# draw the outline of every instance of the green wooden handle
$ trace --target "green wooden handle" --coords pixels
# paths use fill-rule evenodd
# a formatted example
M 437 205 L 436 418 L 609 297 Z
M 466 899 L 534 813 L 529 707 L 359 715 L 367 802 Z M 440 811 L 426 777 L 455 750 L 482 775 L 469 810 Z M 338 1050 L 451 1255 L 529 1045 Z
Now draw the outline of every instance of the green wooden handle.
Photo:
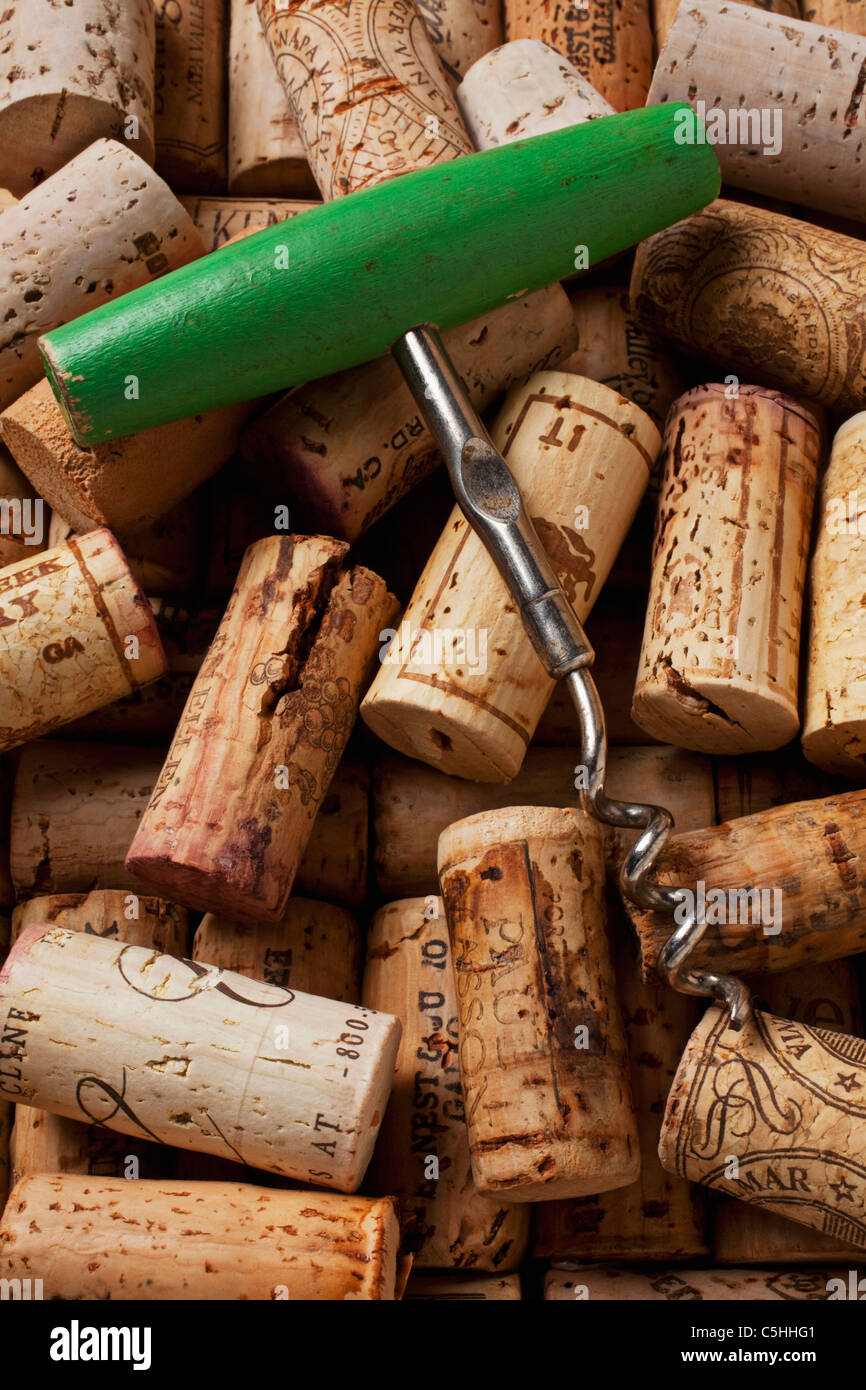
M 668 104 L 611 116 L 437 165 L 323 205 L 219 250 L 43 336 L 40 344 L 50 382 L 78 444 L 87 445 L 279 390 L 358 364 L 382 353 L 408 328 L 428 321 L 445 330 L 572 273 L 585 245 L 591 267 L 706 205 L 720 190 L 718 163 L 710 144 L 682 143 L 685 106 Z

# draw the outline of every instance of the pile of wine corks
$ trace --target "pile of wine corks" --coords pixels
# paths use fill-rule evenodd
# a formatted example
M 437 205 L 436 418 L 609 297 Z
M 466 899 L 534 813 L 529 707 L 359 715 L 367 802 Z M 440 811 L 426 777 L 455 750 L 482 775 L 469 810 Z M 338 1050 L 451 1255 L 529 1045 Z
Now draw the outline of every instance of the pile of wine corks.
M 865 1259 L 862 954 L 866 947 L 866 495 L 864 5 L 647 1 L 567 7 L 544 0 L 149 0 L 26 0 L 0 22 L 0 704 L 0 1277 L 42 1279 L 45 1299 L 807 1300 L 827 1299 Z M 676 831 L 656 865 L 657 882 L 693 891 L 707 920 L 694 963 L 747 977 L 758 1008 L 739 1035 L 716 1007 L 666 986 L 656 970 L 671 920 L 623 905 L 616 877 L 636 838 L 588 815 L 576 713 L 537 660 L 496 567 L 458 509 L 420 410 L 390 356 L 291 390 L 83 449 L 74 442 L 41 369 L 38 336 L 253 231 L 425 166 L 664 100 L 692 104 L 723 169 L 720 199 L 611 264 L 576 258 L 574 275 L 444 334 L 453 361 L 521 488 L 529 515 L 590 638 L 608 728 L 608 794 L 670 808 Z

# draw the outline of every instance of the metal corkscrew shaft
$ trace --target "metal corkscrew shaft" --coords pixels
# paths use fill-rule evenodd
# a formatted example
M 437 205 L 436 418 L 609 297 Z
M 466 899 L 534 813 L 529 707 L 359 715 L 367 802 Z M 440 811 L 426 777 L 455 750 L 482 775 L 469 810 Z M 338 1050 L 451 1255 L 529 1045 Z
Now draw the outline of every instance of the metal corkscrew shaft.
M 588 784 L 581 797 L 594 817 L 618 828 L 643 831 L 622 865 L 619 882 L 623 895 L 639 906 L 674 915 L 683 901 L 682 891 L 653 884 L 648 877 L 674 826 L 671 814 L 663 807 L 611 799 L 605 792 L 607 748 L 604 714 L 590 671 L 594 653 L 527 514 L 516 481 L 478 418 L 434 328 L 420 325 L 403 335 L 391 349 L 445 460 L 459 506 L 483 542 L 509 590 L 539 658 L 552 679 L 566 678 L 579 721 Z M 671 985 L 682 992 L 713 997 L 727 1005 L 732 1027 L 741 1028 L 749 1013 L 750 993 L 737 977 L 688 967 L 689 956 L 704 934 L 706 924 L 691 911 L 676 925 L 660 956 L 659 969 Z

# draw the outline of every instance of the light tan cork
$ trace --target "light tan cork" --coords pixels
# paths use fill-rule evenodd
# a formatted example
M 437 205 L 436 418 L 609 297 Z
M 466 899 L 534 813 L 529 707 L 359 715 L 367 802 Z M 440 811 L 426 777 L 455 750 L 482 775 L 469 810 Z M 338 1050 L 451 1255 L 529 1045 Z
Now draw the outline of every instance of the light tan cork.
M 291 106 L 276 70 L 259 19 L 255 0 L 230 0 L 228 188 L 235 195 L 263 197 L 315 197 L 317 190 Z
M 662 51 L 681 0 L 651 0 L 653 29 L 657 54 Z M 824 24 L 829 27 L 842 28 L 846 27 L 833 20 L 827 19 L 818 19 L 804 7 L 801 15 L 801 6 L 798 0 L 742 0 L 746 4 L 755 4 L 756 8 L 790 17 L 801 18 Z M 860 0 L 841 0 L 838 9 L 855 8 L 859 6 Z M 826 0 L 829 5 L 835 0 Z
M 569 757 L 560 749 L 531 747 L 517 776 L 508 784 L 475 783 L 443 774 L 407 758 L 381 759 L 374 769 L 373 823 L 376 881 L 383 896 L 412 896 L 438 892 L 437 847 L 439 834 L 452 822 L 486 811 L 510 806 L 531 805 L 565 808 L 579 805 L 577 747 Z M 674 748 L 649 746 L 609 750 L 607 786 L 610 796 L 628 798 L 638 788 L 647 799 L 666 806 L 673 813 L 677 829 L 699 829 L 714 822 L 713 778 L 709 760 Z M 624 847 L 636 838 L 635 833 L 603 826 L 604 849 L 609 871 L 618 866 Z
M 647 101 L 650 105 L 666 102 L 688 102 L 698 110 L 719 161 L 724 183 L 770 198 L 824 210 L 844 218 L 866 219 L 866 148 L 860 111 L 866 39 L 730 0 L 691 0 L 679 7 L 656 65 Z M 683 125 L 674 138 L 688 133 Z
M 13 1182 L 30 1173 L 77 1173 L 116 1177 L 139 1176 L 142 1165 L 148 1176 L 169 1176 L 172 1154 L 162 1146 L 117 1134 L 101 1126 L 87 1124 L 29 1106 L 17 1106 L 10 1150 Z M 55 894 L 33 898 L 14 908 L 12 922 L 13 941 L 32 924 L 52 923 L 66 928 L 183 957 L 189 949 L 189 914 L 185 909 L 159 899 L 120 892 L 99 890 L 88 893 Z
M 130 147 L 114 140 L 98 140 L 18 203 L 4 211 L 0 220 L 0 410 L 10 404 L 44 375 L 37 346 L 39 336 L 204 254 L 205 246 L 186 211 L 168 187 Z
M 474 1186 L 458 1061 L 458 1006 L 447 924 L 440 897 L 398 899 L 377 911 L 368 934 L 363 991 L 364 1005 L 399 1016 L 403 1029 L 394 1086 L 366 1182 L 368 1191 L 394 1194 L 399 1200 L 404 1241 L 416 1268 L 464 1268 L 500 1272 L 516 1269 L 525 1253 L 529 1234 L 529 1211 L 525 1204 L 512 1204 L 478 1192 Z
M 102 0 L 65 0 L 60 14 L 53 0 L 25 0 L 10 4 L 0 15 L 0 51 L 4 56 L 4 75 L 15 76 L 0 90 L 0 183 L 19 197 L 61 168 L 95 141 L 102 138 L 122 139 L 149 165 L 154 161 L 154 73 L 155 17 L 153 0 L 124 0 L 123 5 L 111 5 Z
M 862 671 L 864 623 L 863 586 L 860 580 L 866 548 L 866 413 L 859 413 L 844 423 L 835 435 L 829 464 L 822 480 L 815 543 L 810 566 L 810 618 L 805 710 L 802 733 L 802 748 L 806 758 L 826 771 L 862 782 L 866 765 L 866 686 Z
M 111 532 L 102 529 L 0 570 L 0 751 L 37 738 L 90 711 L 160 677 L 167 667 L 149 603 L 137 584 Z
M 207 251 L 217 250 L 238 236 L 260 230 L 285 220 L 318 205 L 317 201 L 284 198 L 227 196 L 191 196 L 181 195 L 179 200 L 188 212 L 203 240 Z
M 25 1277 L 36 1267 L 42 1272 L 44 1298 L 99 1300 L 297 1300 L 394 1299 L 399 1230 L 392 1200 L 232 1184 L 179 1181 L 121 1181 L 75 1176 L 31 1176 L 17 1186 L 0 1225 L 0 1266 L 7 1277 Z
M 810 1026 L 755 1010 L 739 1034 L 728 1028 L 727 1012 L 714 1005 L 708 1009 L 689 1041 L 668 1099 L 659 1146 L 660 1160 L 668 1170 L 815 1229 L 859 1249 L 866 1249 L 866 1169 L 862 1160 L 866 1130 L 866 1104 L 862 1098 L 866 1076 L 866 1040 Z
M 38 923 L 23 931 L 0 973 L 0 1005 L 8 1038 L 0 1075 L 3 1098 L 176 1147 L 234 1159 L 296 1181 L 353 1192 L 362 1181 L 389 1095 L 401 1026 L 390 1016 L 248 979 L 235 973 L 61 927 Z M 55 1041 L 61 1036 L 76 1048 L 74 1070 Z
M 508 43 L 479 58 L 466 73 L 457 91 L 458 104 L 476 149 L 482 150 L 612 114 L 614 109 L 591 85 L 566 58 L 539 39 L 523 39 Z
M 360 0 L 349 8 L 334 0 L 257 0 L 259 15 L 279 76 L 290 100 L 313 175 L 325 201 L 370 186 L 392 177 L 473 152 L 450 85 L 414 0 Z
M 404 613 L 391 646 L 361 707 L 364 721 L 389 746 L 452 775 L 486 782 L 508 782 L 517 772 L 555 685 L 535 654 L 503 580 L 481 541 L 455 506 Z M 538 372 L 510 392 L 490 432 L 520 487 L 528 514 L 579 618 L 588 616 L 637 509 L 661 443 L 659 433 L 648 416 L 609 388 L 567 373 Z
M 284 919 L 279 923 L 248 926 L 206 914 L 196 930 L 191 959 L 233 971 L 248 978 L 350 1004 L 361 998 L 361 932 L 357 921 L 345 908 L 293 895 L 289 901 Z
M 674 402 L 667 420 L 661 467 L 649 602 L 631 716 L 654 738 L 705 753 L 735 754 L 775 749 L 789 742 L 799 729 L 798 694 L 800 631 L 813 505 L 821 443 L 818 422 L 796 400 L 765 388 L 715 384 L 696 388 Z
M 500 0 L 417 0 L 418 8 L 435 50 L 446 73 L 453 82 L 457 83 L 481 56 L 503 43 L 503 18 Z
M 700 1012 L 693 998 L 674 993 L 656 977 L 644 981 L 635 958 L 633 941 L 613 906 L 608 908 L 617 928 L 613 934 L 616 984 L 627 1038 L 631 1078 L 640 1145 L 640 1173 L 636 1182 L 621 1188 L 571 1200 L 539 1204 L 534 1216 L 533 1255 L 550 1259 L 575 1258 L 593 1261 L 660 1262 L 708 1257 L 702 1189 L 664 1171 L 657 1154 L 660 1116 L 683 1049 Z
M 570 295 L 578 337 L 576 350 L 561 363 L 561 370 L 589 377 L 609 387 L 633 402 L 648 414 L 662 431 L 668 411 L 675 398 L 681 394 L 685 385 L 682 373 L 672 354 L 641 330 L 630 311 L 628 290 L 619 284 L 576 286 Z
M 713 1219 L 713 1251 L 716 1262 L 731 1265 L 856 1264 L 862 1252 L 814 1229 L 793 1222 L 750 1203 L 724 1197 L 715 1203 Z M 835 1032 L 863 1035 L 858 982 L 852 962 L 842 960 L 806 965 L 774 975 L 756 977 L 748 981 L 760 1010 Z
M 21 469 L 45 501 L 78 531 L 86 531 L 102 525 L 119 530 L 137 530 L 160 518 L 215 473 L 236 450 L 242 426 L 254 408 L 254 402 L 241 403 L 82 449 L 73 440 L 47 379 L 43 379 L 0 414 L 3 439 Z M 157 458 L 163 466 L 154 468 Z

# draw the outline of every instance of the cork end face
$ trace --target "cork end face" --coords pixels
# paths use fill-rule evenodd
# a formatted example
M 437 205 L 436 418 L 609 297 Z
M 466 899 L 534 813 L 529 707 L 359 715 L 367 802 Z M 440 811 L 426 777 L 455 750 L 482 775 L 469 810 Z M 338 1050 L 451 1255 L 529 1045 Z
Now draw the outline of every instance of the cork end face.
M 804 729 L 801 742 L 803 754 L 808 761 L 831 774 L 862 783 L 866 774 L 866 719 L 853 718 L 832 723 L 820 728 Z
M 410 688 L 393 697 L 379 693 L 377 686 L 378 677 L 360 705 L 360 716 L 371 732 L 397 752 L 426 763 L 438 771 L 469 781 L 507 783 L 519 772 L 528 741 L 505 728 L 501 721 L 468 704 L 465 723 L 443 711 L 442 705 L 449 697 L 441 699 L 433 683 L 399 682 Z M 418 701 L 415 705 L 408 703 L 413 697 Z
M 646 678 L 639 676 L 631 709 L 631 718 L 644 732 L 664 743 L 698 753 L 732 755 L 773 751 L 790 742 L 799 731 L 799 716 L 796 704 L 768 685 L 754 688 L 735 678 L 730 681 L 709 680 L 697 673 L 686 676 L 666 663 Z
M 125 142 L 151 170 L 156 156 L 153 134 L 144 121 L 138 121 L 139 137 L 125 141 L 124 129 L 126 114 L 111 103 L 64 87 L 53 91 L 42 91 L 10 102 L 0 114 L 0 184 L 20 199 L 42 187 L 43 182 L 109 133 L 119 142 Z
M 601 863 L 603 838 L 599 823 L 580 808 L 562 808 L 531 805 L 501 808 L 477 813 L 452 823 L 440 833 L 438 844 L 438 870 L 440 878 L 466 859 L 480 856 L 493 847 L 537 839 L 547 846 L 560 842 L 567 851 L 580 847 L 592 854 L 596 869 Z
M 88 495 L 88 482 L 99 467 L 90 451 L 79 449 L 71 437 L 67 421 L 48 380 L 43 380 L 28 391 L 4 411 L 0 417 L 3 441 L 38 495 L 75 530 L 85 532 L 107 524 L 107 518 Z
M 188 908 L 251 926 L 259 925 L 276 926 L 285 918 L 290 887 L 267 901 L 260 899 L 245 883 L 233 883 L 227 876 L 228 866 L 223 865 L 223 877 L 216 877 L 209 867 L 200 868 L 172 858 L 172 844 L 166 831 L 166 846 L 163 850 L 154 846 L 145 824 L 141 826 L 133 841 L 123 867 L 152 892 Z
M 507 1177 L 497 1178 L 485 1173 L 483 1165 L 473 1162 L 473 1176 L 476 1189 L 487 1196 L 495 1196 L 510 1203 L 533 1203 L 583 1198 L 629 1186 L 638 1181 L 640 1174 L 640 1157 L 638 1151 L 626 1163 L 612 1164 L 604 1160 L 600 1162 L 597 1151 L 587 1155 L 583 1170 L 575 1175 L 573 1168 L 581 1168 L 580 1155 L 573 1152 L 569 1157 L 569 1172 L 557 1175 L 554 1157 L 549 1154 L 540 1162 L 549 1164 L 550 1176 L 541 1181 L 532 1181 L 523 1176 L 513 1179 Z M 515 1169 L 525 1168 L 526 1158 L 523 1148 L 512 1156 Z M 508 1164 L 508 1146 L 503 1145 L 500 1157 Z

